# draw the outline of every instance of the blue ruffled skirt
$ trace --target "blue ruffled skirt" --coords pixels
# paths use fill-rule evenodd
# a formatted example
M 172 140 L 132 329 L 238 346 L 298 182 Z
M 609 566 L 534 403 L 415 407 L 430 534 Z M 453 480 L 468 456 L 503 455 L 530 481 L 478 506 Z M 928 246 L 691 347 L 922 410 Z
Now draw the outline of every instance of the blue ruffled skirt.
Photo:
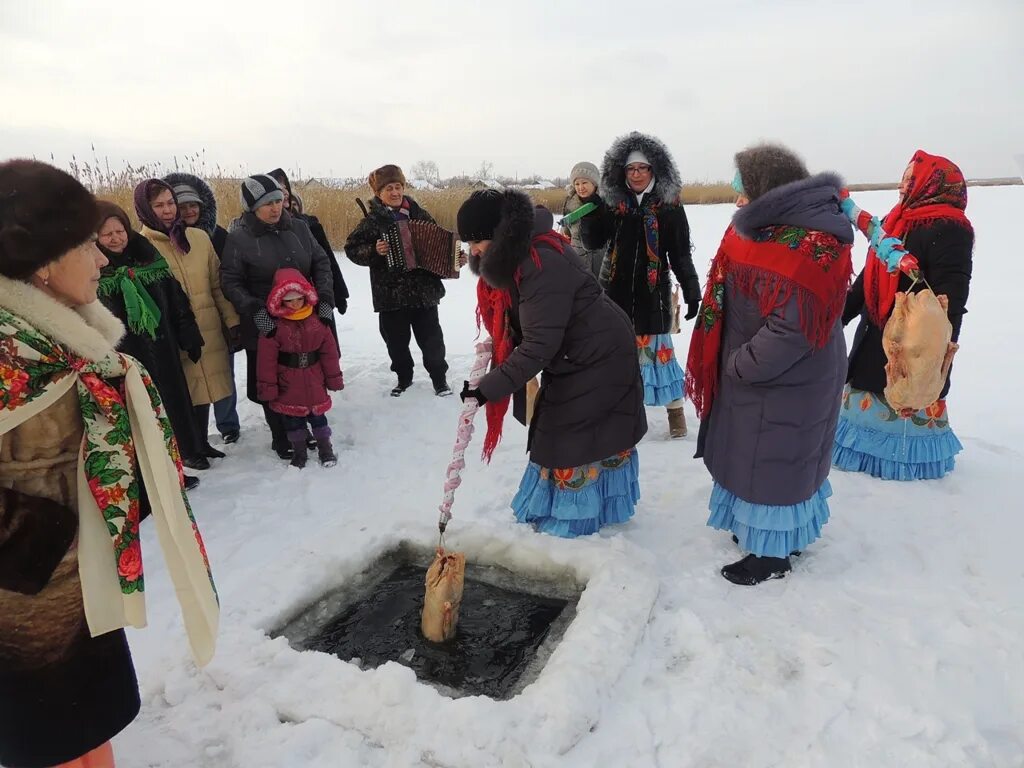
M 511 506 L 519 522 L 532 524 L 538 531 L 567 538 L 587 535 L 597 532 L 602 526 L 625 522 L 633 516 L 636 504 L 640 498 L 638 453 L 635 448 L 610 458 L 573 468 L 561 469 L 544 468 L 533 462 L 529 463 Z
M 737 536 L 741 548 L 755 555 L 783 558 L 803 549 L 820 537 L 823 526 L 828 522 L 830 515 L 827 499 L 833 494 L 827 478 L 816 493 L 806 501 L 791 505 L 770 505 L 750 503 L 741 499 L 718 484 L 714 484 L 709 505 L 711 513 L 706 525 L 721 530 L 729 531 Z
M 864 472 L 880 479 L 904 481 L 941 478 L 954 468 L 956 455 L 962 450 L 962 445 L 950 427 L 945 400 L 941 400 L 907 418 L 902 418 L 891 407 L 882 395 L 854 389 L 846 385 L 833 450 L 833 464 L 841 470 Z
M 637 344 L 641 374 L 644 387 L 644 403 L 649 406 L 663 406 L 684 397 L 684 374 L 676 358 L 671 333 L 651 335 L 637 336 Z

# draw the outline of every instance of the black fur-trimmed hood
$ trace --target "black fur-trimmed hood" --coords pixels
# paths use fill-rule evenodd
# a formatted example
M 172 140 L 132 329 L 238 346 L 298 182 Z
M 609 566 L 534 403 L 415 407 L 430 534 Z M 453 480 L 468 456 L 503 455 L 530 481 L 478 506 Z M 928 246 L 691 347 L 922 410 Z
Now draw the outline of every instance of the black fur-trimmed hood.
M 682 191 L 681 179 L 675 163 L 666 146 L 657 138 L 634 131 L 615 140 L 603 158 L 600 190 L 604 200 L 610 207 L 614 207 L 627 200 L 628 190 L 625 178 L 625 163 L 630 153 L 635 150 L 642 152 L 649 160 L 655 177 L 655 184 L 652 194 L 666 204 L 676 204 Z
M 170 185 L 187 184 L 196 190 L 201 200 L 201 210 L 196 226 L 212 236 L 217 226 L 217 205 L 215 197 L 209 184 L 199 177 L 192 174 L 181 172 L 174 172 L 165 176 L 163 180 Z
M 533 202 L 524 192 L 509 190 L 503 193 L 501 216 L 489 246 L 482 259 L 471 255 L 469 262 L 471 270 L 494 288 L 508 290 L 513 286 L 519 265 L 530 255 L 530 243 L 535 232 L 541 232 L 551 229 L 554 216 L 544 207 L 535 209 Z

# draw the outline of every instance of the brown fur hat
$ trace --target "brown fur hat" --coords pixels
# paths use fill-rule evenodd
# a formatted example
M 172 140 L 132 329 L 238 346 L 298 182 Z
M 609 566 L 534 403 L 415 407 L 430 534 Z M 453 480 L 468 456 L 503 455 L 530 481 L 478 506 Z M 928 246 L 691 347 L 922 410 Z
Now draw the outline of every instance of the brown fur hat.
M 381 167 L 371 172 L 368 177 L 368 182 L 375 195 L 378 194 L 384 187 L 391 183 L 398 182 L 407 187 L 407 181 L 401 168 L 397 165 L 389 164 Z
M 735 155 L 735 163 L 740 175 L 743 189 L 749 200 L 753 201 L 767 192 L 782 185 L 808 178 L 810 175 L 803 161 L 792 151 L 780 145 L 764 143 L 744 149 Z
M 34 160 L 17 159 L 0 163 L 0 274 L 13 279 L 23 280 L 42 267 L 95 236 L 99 215 L 95 198 L 82 184 L 69 174 L 48 164 Z

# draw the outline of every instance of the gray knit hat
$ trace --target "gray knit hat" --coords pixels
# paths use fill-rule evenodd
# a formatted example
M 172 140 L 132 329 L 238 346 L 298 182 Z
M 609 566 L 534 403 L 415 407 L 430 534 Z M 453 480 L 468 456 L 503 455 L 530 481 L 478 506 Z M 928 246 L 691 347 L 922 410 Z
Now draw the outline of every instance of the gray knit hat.
M 570 184 L 574 183 L 577 179 L 582 178 L 592 182 L 596 189 L 600 184 L 600 171 L 596 165 L 592 163 L 583 161 L 576 164 L 572 169 L 570 176 Z
M 173 191 L 177 204 L 190 203 L 203 204 L 196 189 L 190 185 L 182 183 L 173 186 Z
M 745 149 L 735 155 L 735 161 L 745 193 L 750 200 L 754 200 L 775 188 L 792 182 L 808 178 L 810 175 L 803 161 L 794 153 L 781 145 L 764 143 Z
M 254 211 L 261 206 L 284 200 L 284 193 L 275 179 L 268 175 L 259 174 L 243 179 L 241 186 L 241 203 L 244 211 Z

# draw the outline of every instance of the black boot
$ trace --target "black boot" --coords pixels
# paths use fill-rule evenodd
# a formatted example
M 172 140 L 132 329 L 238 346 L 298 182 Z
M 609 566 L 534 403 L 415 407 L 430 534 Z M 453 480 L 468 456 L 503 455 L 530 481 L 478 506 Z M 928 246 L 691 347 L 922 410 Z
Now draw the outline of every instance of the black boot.
M 209 460 L 203 455 L 184 458 L 182 460 L 183 466 L 194 470 L 208 470 L 211 466 Z
M 293 449 L 291 443 L 288 442 L 287 439 L 281 440 L 275 438 L 272 442 L 272 450 L 283 460 L 290 460 L 293 455 Z
M 327 467 L 334 467 L 337 463 L 337 457 L 333 450 L 330 439 L 332 433 L 329 426 L 314 428 L 313 433 L 316 439 L 319 461 L 322 466 Z
M 767 580 L 783 578 L 792 570 L 789 558 L 761 557 L 750 554 L 739 561 L 725 566 L 721 570 L 722 576 L 734 584 L 750 586 L 759 584 Z
M 308 426 L 305 429 L 305 443 L 307 448 L 312 449 L 317 447 L 317 441 L 311 432 Z
M 184 489 L 188 491 L 192 490 L 199 486 L 200 482 L 199 478 L 195 476 L 184 474 Z
M 290 465 L 300 469 L 304 468 L 307 462 L 307 456 L 306 433 L 305 429 L 288 431 L 287 435 L 292 449 L 292 455 Z
M 207 458 L 225 458 L 226 454 L 216 449 L 208 443 L 202 449 L 203 456 Z
M 400 397 L 405 391 L 411 387 L 412 382 L 399 382 L 390 392 L 391 397 Z

